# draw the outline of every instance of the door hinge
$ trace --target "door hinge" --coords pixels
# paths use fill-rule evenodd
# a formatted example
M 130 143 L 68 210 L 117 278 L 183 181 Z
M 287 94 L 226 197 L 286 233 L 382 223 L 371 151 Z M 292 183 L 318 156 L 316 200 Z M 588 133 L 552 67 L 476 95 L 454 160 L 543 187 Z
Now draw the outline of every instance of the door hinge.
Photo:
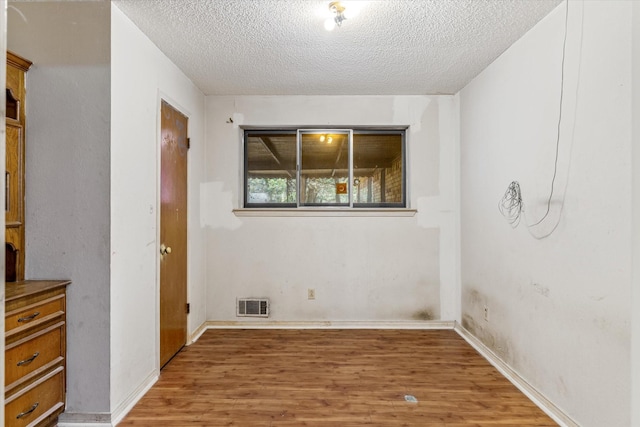
M 190 138 L 187 138 L 187 149 L 190 149 Z
M 187 303 L 186 306 L 186 314 L 190 314 L 190 303 Z

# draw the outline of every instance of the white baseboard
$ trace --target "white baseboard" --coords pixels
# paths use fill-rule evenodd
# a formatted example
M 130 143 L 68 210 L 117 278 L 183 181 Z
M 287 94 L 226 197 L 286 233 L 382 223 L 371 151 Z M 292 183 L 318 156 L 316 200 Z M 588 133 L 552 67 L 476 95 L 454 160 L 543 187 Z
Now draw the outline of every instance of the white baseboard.
M 193 333 L 191 333 L 188 340 L 187 345 L 190 345 L 196 342 L 204 332 L 208 329 L 206 325 L 207 325 L 207 322 L 203 322 Z
M 129 395 L 127 399 L 120 403 L 116 409 L 112 413 L 111 417 L 113 426 L 117 425 L 135 405 L 159 379 L 159 371 L 154 371 Z
M 159 377 L 159 372 L 152 372 L 116 409 L 111 413 L 75 413 L 65 412 L 60 415 L 58 422 L 58 427 L 111 427 L 116 426 L 155 383 Z
M 198 330 L 202 330 L 199 336 L 207 329 L 453 329 L 455 325 L 455 321 L 270 321 L 272 320 L 258 321 L 207 321 Z
M 530 384 L 492 351 L 460 324 L 456 322 L 454 330 L 482 355 L 486 359 L 504 376 L 534 403 L 550 417 L 561 426 L 566 427 L 580 427 L 577 423 Z
M 111 414 L 107 413 L 81 413 L 63 412 L 59 417 L 57 427 L 112 427 L 111 420 Z

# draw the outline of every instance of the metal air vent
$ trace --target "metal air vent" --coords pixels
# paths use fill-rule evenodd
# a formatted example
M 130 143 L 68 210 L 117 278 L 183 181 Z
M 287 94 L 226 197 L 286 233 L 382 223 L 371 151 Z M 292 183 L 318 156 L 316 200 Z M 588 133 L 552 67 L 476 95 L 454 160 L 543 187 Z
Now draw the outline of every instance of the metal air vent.
M 237 317 L 269 317 L 269 300 L 266 298 L 239 298 L 237 300 L 236 309 Z

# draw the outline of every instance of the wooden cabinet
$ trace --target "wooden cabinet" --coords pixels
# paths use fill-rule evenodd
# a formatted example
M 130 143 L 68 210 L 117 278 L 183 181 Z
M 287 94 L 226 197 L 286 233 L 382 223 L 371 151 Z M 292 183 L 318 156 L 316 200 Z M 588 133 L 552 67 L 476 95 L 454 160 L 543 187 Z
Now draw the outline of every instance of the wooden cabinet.
M 65 407 L 66 347 L 66 288 L 70 281 L 52 281 L 30 280 L 6 284 L 5 321 L 5 427 L 42 426 L 56 425 L 58 415 L 63 412 Z
M 7 51 L 6 96 L 6 162 L 5 209 L 6 227 L 5 232 L 6 262 L 5 311 L 5 412 L 4 427 L 38 427 L 55 425 L 58 417 L 65 407 L 66 379 L 66 287 L 69 281 L 35 280 L 24 280 L 25 246 L 25 76 L 32 62 Z
M 25 84 L 25 75 L 32 62 L 10 52 L 7 52 L 6 91 L 6 168 L 5 197 L 6 227 L 5 234 L 6 258 L 5 262 L 6 268 L 5 281 L 12 282 L 24 279 L 25 253 L 25 160 L 25 99 L 26 95 Z

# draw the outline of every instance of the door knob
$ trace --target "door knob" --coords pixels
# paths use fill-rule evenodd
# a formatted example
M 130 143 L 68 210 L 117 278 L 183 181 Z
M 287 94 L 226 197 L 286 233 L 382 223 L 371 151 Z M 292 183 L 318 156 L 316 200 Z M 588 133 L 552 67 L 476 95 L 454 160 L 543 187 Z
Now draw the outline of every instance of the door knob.
M 166 244 L 161 244 L 160 251 L 161 255 L 163 255 L 170 254 L 172 251 L 171 247 L 164 245 Z

